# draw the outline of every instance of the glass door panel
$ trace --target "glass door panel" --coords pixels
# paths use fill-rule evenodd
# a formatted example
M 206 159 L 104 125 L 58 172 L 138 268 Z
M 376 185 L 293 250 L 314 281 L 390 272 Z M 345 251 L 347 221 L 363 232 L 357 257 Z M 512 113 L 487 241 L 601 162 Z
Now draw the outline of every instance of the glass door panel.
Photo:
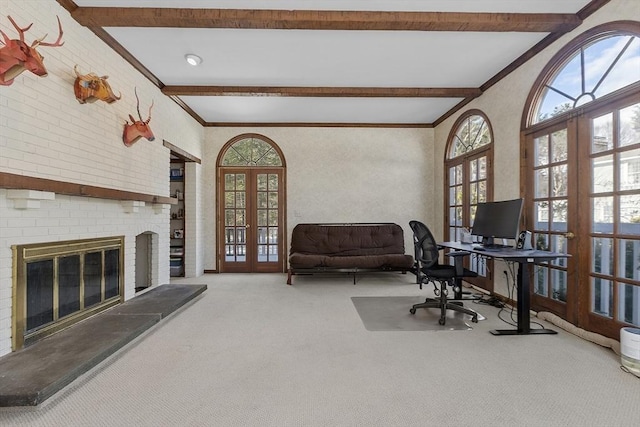
M 529 140 L 534 157 L 530 160 L 532 181 L 530 190 L 532 195 L 531 218 L 527 226 L 533 233 L 533 243 L 536 249 L 568 254 L 570 246 L 566 236 L 574 236 L 569 231 L 575 229 L 575 224 L 571 224 L 569 216 L 571 199 L 575 196 L 569 192 L 570 187 L 569 160 L 569 149 L 574 146 L 569 139 L 569 133 L 566 125 L 547 131 L 543 131 Z M 533 270 L 533 302 L 539 306 L 564 316 L 571 312 L 567 306 L 568 295 L 571 291 L 568 280 L 569 261 L 563 257 L 537 266 Z
M 589 204 L 591 208 L 590 234 L 591 250 L 589 274 L 589 313 L 584 313 L 584 323 L 590 325 L 590 329 L 612 337 L 625 323 L 640 326 L 640 139 L 640 102 L 629 105 L 622 104 L 622 108 L 608 107 L 583 118 L 587 124 L 583 127 L 589 131 L 589 145 L 590 183 Z
M 470 230 L 474 220 L 477 204 L 491 200 L 488 192 L 490 187 L 488 170 L 489 160 L 485 150 L 474 154 L 448 161 L 448 168 L 448 241 L 460 241 L 463 230 Z M 490 291 L 493 289 L 492 280 L 490 276 L 490 269 L 493 261 L 488 260 L 484 257 L 472 256 L 465 260 L 465 267 L 478 273 L 478 278 L 464 279 L 474 285 Z
M 243 263 L 247 261 L 247 241 L 246 237 L 247 223 L 247 175 L 244 173 L 225 173 L 224 178 L 224 240 L 225 249 L 224 252 L 224 258 L 225 262 Z
M 487 186 L 487 158 L 485 154 L 479 157 L 468 159 L 469 193 L 468 210 L 467 215 L 469 219 L 467 221 L 469 230 L 473 224 L 478 203 L 483 203 L 488 201 Z M 475 284 L 489 290 L 489 288 L 486 283 L 488 281 L 487 259 L 484 257 L 473 256 L 469 258 L 469 269 L 477 273 L 479 278 Z
M 279 258 L 279 218 L 280 214 L 279 209 L 279 180 L 277 174 L 269 173 L 259 173 L 257 176 L 257 190 L 258 204 L 257 209 L 258 243 L 258 251 L 257 262 L 261 263 L 268 262 L 278 262 Z
M 463 227 L 463 176 L 463 165 L 459 164 L 449 168 L 449 234 L 448 241 L 456 241 L 460 239 L 461 231 Z
M 619 336 L 619 329 L 627 324 L 640 326 L 640 106 L 637 96 L 631 95 L 613 103 L 592 109 L 579 116 L 531 135 L 526 140 L 533 154 L 528 160 L 530 178 L 528 192 L 532 195 L 527 226 L 533 230 L 536 248 L 571 254 L 570 259 L 562 259 L 536 266 L 533 275 L 532 306 L 534 310 L 549 310 L 582 328 L 614 338 Z

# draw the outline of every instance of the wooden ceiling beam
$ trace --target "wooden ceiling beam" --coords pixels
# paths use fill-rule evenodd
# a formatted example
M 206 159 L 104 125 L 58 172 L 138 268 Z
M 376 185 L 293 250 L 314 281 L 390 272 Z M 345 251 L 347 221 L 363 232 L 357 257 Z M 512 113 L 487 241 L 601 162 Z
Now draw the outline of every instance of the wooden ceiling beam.
M 430 123 L 343 123 L 306 122 L 248 122 L 244 123 L 236 122 L 207 122 L 206 127 L 266 127 L 270 128 L 289 127 L 297 127 L 302 128 L 307 127 L 330 128 L 433 128 L 434 126 Z
M 162 88 L 163 95 L 172 96 L 273 96 L 296 97 L 377 97 L 396 97 L 419 98 L 427 97 L 436 98 L 474 98 L 480 96 L 483 92 L 478 88 L 396 88 L 374 87 L 288 87 L 246 86 L 174 86 L 168 85 Z
M 164 27 L 187 28 L 268 29 L 339 30 L 387 30 L 410 31 L 469 31 L 492 32 L 567 32 L 578 26 L 583 21 L 575 14 L 533 13 L 495 13 L 437 12 L 359 11 L 278 10 L 238 9 L 205 9 L 118 7 L 78 7 L 70 12 L 72 17 L 82 25 L 89 27 Z

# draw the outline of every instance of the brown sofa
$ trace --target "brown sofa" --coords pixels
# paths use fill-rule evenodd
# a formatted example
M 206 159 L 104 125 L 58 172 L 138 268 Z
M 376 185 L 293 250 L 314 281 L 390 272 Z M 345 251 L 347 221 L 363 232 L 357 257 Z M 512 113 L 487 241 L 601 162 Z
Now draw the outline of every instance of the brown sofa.
M 381 223 L 377 224 L 297 224 L 292 233 L 287 284 L 291 285 L 293 274 L 333 273 L 340 272 L 353 274 L 355 283 L 355 275 L 359 272 L 384 271 L 398 271 L 405 272 L 412 269 L 414 263 L 413 256 L 405 254 L 403 229 L 399 225 L 391 223 Z

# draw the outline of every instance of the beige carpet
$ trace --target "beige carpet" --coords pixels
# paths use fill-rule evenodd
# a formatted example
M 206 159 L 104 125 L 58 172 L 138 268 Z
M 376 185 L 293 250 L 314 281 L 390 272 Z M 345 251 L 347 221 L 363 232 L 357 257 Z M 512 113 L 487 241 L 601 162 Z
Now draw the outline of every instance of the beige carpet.
M 558 330 L 558 335 L 495 337 L 488 330 L 508 327 L 497 318 L 497 308 L 479 305 L 476 310 L 488 318 L 467 331 L 367 331 L 352 302 L 351 297 L 426 296 L 431 290 L 420 291 L 410 275 L 363 276 L 354 287 L 348 278 L 296 277 L 294 286 L 287 286 L 283 274 L 245 275 L 221 274 L 177 281 L 181 283 L 206 283 L 209 287 L 203 296 L 165 321 L 85 377 L 77 381 L 35 410 L 6 408 L 0 412 L 0 426 L 432 426 L 637 426 L 640 419 L 640 379 L 619 369 L 619 359 L 613 352 Z

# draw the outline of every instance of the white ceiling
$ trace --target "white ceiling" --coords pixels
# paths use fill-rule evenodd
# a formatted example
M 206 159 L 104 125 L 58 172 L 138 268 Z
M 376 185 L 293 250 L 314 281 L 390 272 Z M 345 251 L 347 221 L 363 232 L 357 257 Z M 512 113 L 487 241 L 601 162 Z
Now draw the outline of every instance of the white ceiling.
M 478 88 L 547 36 L 548 32 L 473 32 L 429 31 L 309 30 L 141 27 L 104 27 L 103 29 L 165 86 L 194 86 L 344 88 Z M 358 124 L 431 125 L 453 108 L 465 97 L 404 97 L 266 96 L 260 92 L 249 92 L 242 95 L 191 96 L 179 95 L 180 100 L 190 108 L 202 122 L 210 124 Z M 123 7 L 301 10 L 456 12 L 529 13 L 576 13 L 588 4 L 590 0 L 546 0 L 526 1 L 504 0 L 269 0 L 92 0 L 73 0 L 80 7 Z M 189 52 L 204 58 L 199 67 L 189 66 L 183 58 Z

